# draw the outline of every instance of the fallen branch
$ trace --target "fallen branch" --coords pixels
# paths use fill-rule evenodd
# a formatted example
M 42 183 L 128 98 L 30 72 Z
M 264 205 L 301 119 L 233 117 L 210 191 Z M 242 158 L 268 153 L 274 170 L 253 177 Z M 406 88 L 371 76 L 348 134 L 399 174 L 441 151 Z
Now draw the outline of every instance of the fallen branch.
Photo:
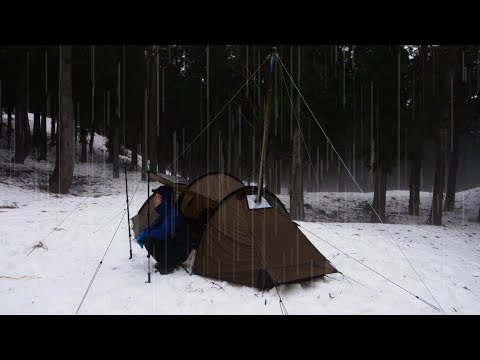
M 17 280 L 25 278 L 35 279 L 40 278 L 42 277 L 38 277 L 22 276 L 18 277 L 4 276 L 0 276 L 0 278 L 4 278 Z

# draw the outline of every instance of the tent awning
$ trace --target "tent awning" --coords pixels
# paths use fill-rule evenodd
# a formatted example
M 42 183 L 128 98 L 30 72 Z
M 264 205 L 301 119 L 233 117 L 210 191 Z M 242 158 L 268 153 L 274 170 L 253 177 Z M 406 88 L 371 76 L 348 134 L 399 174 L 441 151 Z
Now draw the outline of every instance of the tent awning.
M 150 172 L 150 177 L 160 183 L 175 190 L 184 194 L 184 196 L 180 205 L 182 212 L 186 217 L 193 218 L 198 216 L 198 211 L 201 209 L 214 208 L 219 202 L 209 197 L 194 191 L 181 184 L 176 183 L 161 176 L 153 172 Z

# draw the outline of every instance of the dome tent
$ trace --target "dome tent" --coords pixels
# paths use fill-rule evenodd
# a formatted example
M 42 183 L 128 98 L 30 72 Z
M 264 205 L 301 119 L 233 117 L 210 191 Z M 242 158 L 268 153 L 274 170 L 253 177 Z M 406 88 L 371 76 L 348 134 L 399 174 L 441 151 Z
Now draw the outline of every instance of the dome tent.
M 265 289 L 281 284 L 301 282 L 324 276 L 337 271 L 298 228 L 297 224 L 292 221 L 284 206 L 276 196 L 266 189 L 262 189 L 262 202 L 254 203 L 258 188 L 254 186 L 246 186 L 239 180 L 228 174 L 215 172 L 204 175 L 193 181 L 186 187 L 175 184 L 155 174 L 149 175 L 154 179 L 181 192 L 177 204 L 187 220 L 189 231 L 189 247 L 196 250 L 195 258 L 192 270 L 194 274 L 216 279 L 238 283 L 256 288 Z M 133 220 L 136 228 L 141 230 L 145 225 L 146 209 L 147 201 Z

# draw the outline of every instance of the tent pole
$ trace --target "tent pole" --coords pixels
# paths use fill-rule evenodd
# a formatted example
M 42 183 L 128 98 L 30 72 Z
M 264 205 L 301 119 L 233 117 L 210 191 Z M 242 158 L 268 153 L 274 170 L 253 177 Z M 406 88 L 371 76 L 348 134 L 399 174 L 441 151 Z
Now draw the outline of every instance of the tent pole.
M 273 71 L 278 54 L 277 52 L 277 48 L 273 46 L 272 50 L 272 54 L 270 56 L 270 66 L 267 97 L 266 106 L 264 114 L 264 129 L 262 147 L 260 162 L 259 174 L 258 183 L 257 182 L 258 189 L 257 196 L 255 202 L 259 203 L 261 200 L 261 191 L 263 187 L 264 177 L 264 165 L 265 161 L 269 127 L 271 108 L 272 97 L 273 87 Z
M 150 196 L 150 171 L 147 171 L 147 238 L 149 235 L 148 230 L 150 227 L 150 204 L 149 200 Z M 147 283 L 151 283 L 151 273 L 150 256 L 150 252 L 147 247 L 148 269 L 148 278 Z
M 126 193 L 127 212 L 127 220 L 129 236 L 130 255 L 129 259 L 132 259 L 132 253 L 131 234 L 130 224 L 129 207 L 128 186 L 127 173 L 127 166 L 125 162 L 125 175 Z

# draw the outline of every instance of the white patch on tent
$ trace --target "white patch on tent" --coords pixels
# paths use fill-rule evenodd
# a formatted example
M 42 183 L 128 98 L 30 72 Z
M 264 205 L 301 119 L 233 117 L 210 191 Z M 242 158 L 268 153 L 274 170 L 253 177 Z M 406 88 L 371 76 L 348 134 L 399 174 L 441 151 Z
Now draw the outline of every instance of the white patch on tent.
M 254 200 L 256 200 L 256 195 L 247 195 L 247 199 L 249 208 L 250 210 L 266 208 L 271 208 L 271 206 L 268 202 L 264 197 L 261 197 L 261 199 L 260 203 L 258 203 Z

